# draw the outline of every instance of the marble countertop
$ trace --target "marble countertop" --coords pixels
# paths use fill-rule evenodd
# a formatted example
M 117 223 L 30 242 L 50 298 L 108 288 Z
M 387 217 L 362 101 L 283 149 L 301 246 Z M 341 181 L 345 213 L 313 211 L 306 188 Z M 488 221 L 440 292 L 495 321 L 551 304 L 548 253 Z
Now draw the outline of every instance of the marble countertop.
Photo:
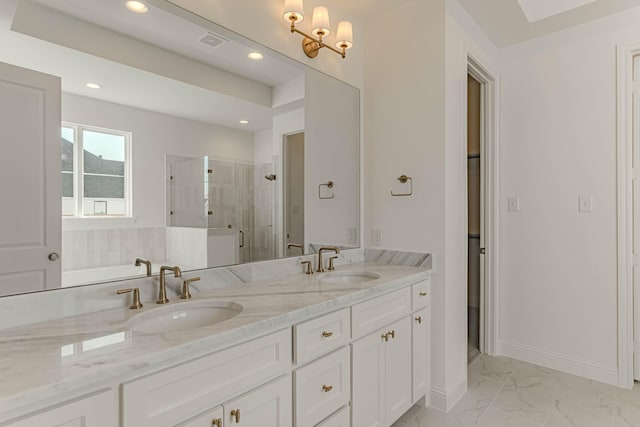
M 53 401 L 87 388 L 115 381 L 122 381 L 153 372 L 178 363 L 220 350 L 281 329 L 311 318 L 405 286 L 427 276 L 428 269 L 423 268 L 362 262 L 340 267 L 336 271 L 365 271 L 379 273 L 379 279 L 357 284 L 339 284 L 322 282 L 318 274 L 311 276 L 299 274 L 199 292 L 196 282 L 192 288 L 193 301 L 208 298 L 213 300 L 232 301 L 244 306 L 242 313 L 224 322 L 187 331 L 159 334 L 136 333 L 126 327 L 126 322 L 134 315 L 161 307 L 149 301 L 141 311 L 125 308 L 111 309 L 24 326 L 0 330 L 0 414 L 30 407 L 44 401 Z M 174 300 L 169 304 L 177 307 L 185 301 Z

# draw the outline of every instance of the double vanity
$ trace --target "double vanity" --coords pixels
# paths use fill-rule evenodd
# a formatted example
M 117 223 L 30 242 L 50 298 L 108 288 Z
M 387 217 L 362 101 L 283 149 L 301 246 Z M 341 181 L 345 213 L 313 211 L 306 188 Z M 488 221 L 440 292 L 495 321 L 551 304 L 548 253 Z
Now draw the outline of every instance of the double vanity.
M 51 426 L 125 427 L 144 426 L 292 426 L 355 427 L 391 425 L 414 404 L 428 405 L 430 337 L 430 285 L 428 268 L 363 261 L 338 265 L 334 271 L 307 276 L 297 260 L 263 262 L 288 264 L 282 275 L 223 286 L 225 269 L 202 270 L 202 280 L 192 283 L 191 300 L 180 300 L 181 281 L 167 277 L 168 304 L 155 305 L 156 278 L 140 279 L 126 284 L 141 287 L 144 307 L 130 310 L 130 296 L 116 296 L 116 284 L 108 284 L 101 295 L 110 295 L 120 306 L 1 330 L 0 346 L 0 426 L 20 427 L 40 425 Z M 86 304 L 90 294 L 68 296 L 68 304 Z M 212 271 L 216 279 L 205 277 Z M 294 267 L 301 273 L 289 274 Z

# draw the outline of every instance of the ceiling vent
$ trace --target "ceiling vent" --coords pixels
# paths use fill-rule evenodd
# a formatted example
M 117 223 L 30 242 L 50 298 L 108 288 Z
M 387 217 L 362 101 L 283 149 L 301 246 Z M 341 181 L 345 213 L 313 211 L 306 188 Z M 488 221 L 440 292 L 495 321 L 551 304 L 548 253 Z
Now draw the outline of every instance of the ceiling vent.
M 218 47 L 223 44 L 227 42 L 228 40 L 216 34 L 212 33 L 209 32 L 200 39 L 200 43 L 204 44 L 211 47 Z

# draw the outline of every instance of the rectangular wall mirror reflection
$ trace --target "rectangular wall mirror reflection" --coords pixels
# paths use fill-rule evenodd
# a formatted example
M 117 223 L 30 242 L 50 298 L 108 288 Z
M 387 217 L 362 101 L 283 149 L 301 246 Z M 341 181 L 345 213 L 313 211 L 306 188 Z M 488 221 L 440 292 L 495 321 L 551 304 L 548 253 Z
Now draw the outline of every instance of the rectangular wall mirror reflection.
M 58 257 L 60 275 L 30 275 L 25 268 L 0 265 L 0 296 L 109 281 L 147 275 L 146 266 L 135 259 L 150 260 L 154 275 L 162 264 L 177 265 L 184 271 L 308 254 L 320 245 L 329 244 L 347 248 L 360 246 L 360 118 L 358 89 L 305 66 L 164 1 L 153 0 L 143 14 L 127 9 L 124 1 L 84 0 L 10 0 L 0 10 L 0 62 L 61 77 L 62 85 L 61 101 L 60 168 L 54 172 L 59 185 L 61 239 L 46 244 Z M 20 256 L 19 239 L 0 236 L 0 256 Z M 0 214 L 1 221 L 16 220 L 27 207 L 18 200 Z M 33 168 L 32 158 L 18 154 L 10 160 L 16 167 Z M 332 181 L 331 199 L 318 196 L 318 185 Z M 12 142 L 5 136 L 2 147 L 9 149 Z M 21 182 L 14 182 L 14 190 L 21 188 Z

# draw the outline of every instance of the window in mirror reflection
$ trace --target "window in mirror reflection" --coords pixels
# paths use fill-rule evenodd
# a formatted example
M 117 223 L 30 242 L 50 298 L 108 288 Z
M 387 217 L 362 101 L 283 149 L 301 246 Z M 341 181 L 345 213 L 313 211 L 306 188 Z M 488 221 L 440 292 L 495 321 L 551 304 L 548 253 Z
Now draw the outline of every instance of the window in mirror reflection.
M 62 215 L 69 217 L 122 217 L 130 215 L 130 177 L 129 168 L 131 161 L 130 151 L 131 133 L 115 130 L 99 129 L 77 124 L 64 123 L 62 129 L 62 166 L 63 182 Z

